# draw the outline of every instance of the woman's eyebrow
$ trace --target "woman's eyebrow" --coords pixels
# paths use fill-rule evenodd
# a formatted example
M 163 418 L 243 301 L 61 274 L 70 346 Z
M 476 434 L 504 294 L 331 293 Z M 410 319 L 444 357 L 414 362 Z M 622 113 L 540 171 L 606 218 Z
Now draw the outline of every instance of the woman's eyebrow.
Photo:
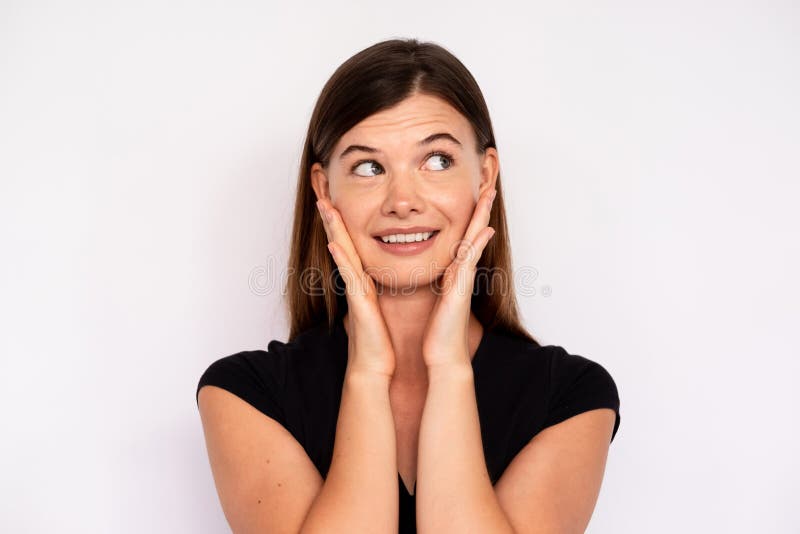
M 461 144 L 452 134 L 444 132 L 432 134 L 418 142 L 418 146 L 424 146 L 438 140 L 443 139 L 458 145 L 460 148 Z M 342 159 L 349 154 L 356 151 L 361 151 L 371 153 L 382 153 L 381 150 L 363 145 L 351 145 L 343 150 L 338 159 Z

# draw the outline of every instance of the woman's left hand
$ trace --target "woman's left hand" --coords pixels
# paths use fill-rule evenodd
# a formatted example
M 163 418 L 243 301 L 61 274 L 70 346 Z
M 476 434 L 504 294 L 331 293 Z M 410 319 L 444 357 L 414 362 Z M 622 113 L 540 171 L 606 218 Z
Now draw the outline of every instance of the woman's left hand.
M 429 369 L 434 366 L 453 364 L 470 364 L 468 337 L 472 295 L 478 262 L 488 241 L 496 231 L 488 225 L 493 201 L 496 194 L 496 188 L 488 191 L 479 199 L 465 234 L 458 247 L 455 259 L 445 270 L 436 288 L 439 294 L 424 332 L 422 349 L 425 363 Z

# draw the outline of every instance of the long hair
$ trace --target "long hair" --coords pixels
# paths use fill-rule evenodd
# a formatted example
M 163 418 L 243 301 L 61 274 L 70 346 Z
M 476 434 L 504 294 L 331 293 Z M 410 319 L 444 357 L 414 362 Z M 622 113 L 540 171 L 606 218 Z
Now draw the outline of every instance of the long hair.
M 324 86 L 315 105 L 307 131 L 298 177 L 285 296 L 290 327 L 289 342 L 305 330 L 326 323 L 329 329 L 346 313 L 347 303 L 338 269 L 327 249 L 328 240 L 316 206 L 316 197 L 310 182 L 310 168 L 317 161 L 327 168 L 333 149 L 343 134 L 367 117 L 397 104 L 413 94 L 425 94 L 442 98 L 469 120 L 476 136 L 479 155 L 489 147 L 496 148 L 494 133 L 487 106 L 476 81 L 466 67 L 450 52 L 437 44 L 410 39 L 393 39 L 377 43 L 359 52 L 341 64 Z M 513 284 L 511 254 L 500 175 L 496 182 L 497 195 L 492 206 L 489 225 L 497 231 L 485 248 L 479 261 L 471 303 L 472 310 L 485 329 L 500 330 L 538 345 L 538 341 L 521 324 Z

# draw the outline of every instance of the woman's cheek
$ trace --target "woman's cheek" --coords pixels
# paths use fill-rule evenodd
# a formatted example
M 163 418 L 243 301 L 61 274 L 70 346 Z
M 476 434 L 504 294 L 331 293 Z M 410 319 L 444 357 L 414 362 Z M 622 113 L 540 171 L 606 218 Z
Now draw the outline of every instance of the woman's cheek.
M 443 208 L 448 215 L 449 213 L 449 219 L 454 229 L 460 231 L 462 235 L 468 226 L 474 211 L 475 203 L 474 198 L 469 194 L 462 194 L 457 197 L 450 197 L 448 204 Z

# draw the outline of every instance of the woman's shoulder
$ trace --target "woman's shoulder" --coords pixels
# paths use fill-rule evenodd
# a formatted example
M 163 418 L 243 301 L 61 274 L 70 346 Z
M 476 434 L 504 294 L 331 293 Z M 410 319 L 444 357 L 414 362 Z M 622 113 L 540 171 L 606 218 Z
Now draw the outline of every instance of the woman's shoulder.
M 552 390 L 563 390 L 580 386 L 585 390 L 590 386 L 603 389 L 606 394 L 618 395 L 616 384 L 610 372 L 599 360 L 571 352 L 561 345 L 547 345 L 542 347 L 543 361 L 549 373 L 550 384 Z
M 336 347 L 341 343 L 335 328 L 331 330 L 325 325 L 317 325 L 303 331 L 289 341 L 273 339 L 268 342 L 266 349 L 244 350 L 217 358 L 203 372 L 198 382 L 197 395 L 204 385 L 215 385 L 236 393 L 243 397 L 268 394 L 283 391 L 294 378 L 301 379 L 306 374 L 338 363 Z
M 340 336 L 339 332 L 341 325 L 337 322 L 330 328 L 327 323 L 318 323 L 307 328 L 297 334 L 291 339 L 287 341 L 282 341 L 275 339 L 271 340 L 268 344 L 268 350 L 281 352 L 295 354 L 327 348 L 332 348 L 333 345 Z
M 486 357 L 505 366 L 540 366 L 551 359 L 552 346 L 543 346 L 534 340 L 518 333 L 498 328 L 494 328 L 486 332 L 479 348 L 482 357 Z
M 480 368 L 487 382 L 495 386 L 501 383 L 510 388 L 515 387 L 536 406 L 540 406 L 545 416 L 542 423 L 542 428 L 555 424 L 579 413 L 598 408 L 611 408 L 617 415 L 614 431 L 615 436 L 620 423 L 620 398 L 616 381 L 605 365 L 594 359 L 569 351 L 563 345 L 543 344 L 524 338 L 501 332 L 491 334 Z
M 490 357 L 505 361 L 514 361 L 523 365 L 533 365 L 538 368 L 547 370 L 554 381 L 558 382 L 569 376 L 589 371 L 602 374 L 607 371 L 600 363 L 585 356 L 570 352 L 564 346 L 552 344 L 543 344 L 527 338 L 501 330 L 493 330 L 487 337 L 485 352 L 490 354 Z
M 548 416 L 544 426 L 550 426 L 582 412 L 600 408 L 609 408 L 615 412 L 616 418 L 611 440 L 615 437 L 621 421 L 619 392 L 616 381 L 605 365 L 594 359 L 567 351 L 564 347 L 556 345 L 545 346 L 549 354 L 547 363 L 548 377 Z

